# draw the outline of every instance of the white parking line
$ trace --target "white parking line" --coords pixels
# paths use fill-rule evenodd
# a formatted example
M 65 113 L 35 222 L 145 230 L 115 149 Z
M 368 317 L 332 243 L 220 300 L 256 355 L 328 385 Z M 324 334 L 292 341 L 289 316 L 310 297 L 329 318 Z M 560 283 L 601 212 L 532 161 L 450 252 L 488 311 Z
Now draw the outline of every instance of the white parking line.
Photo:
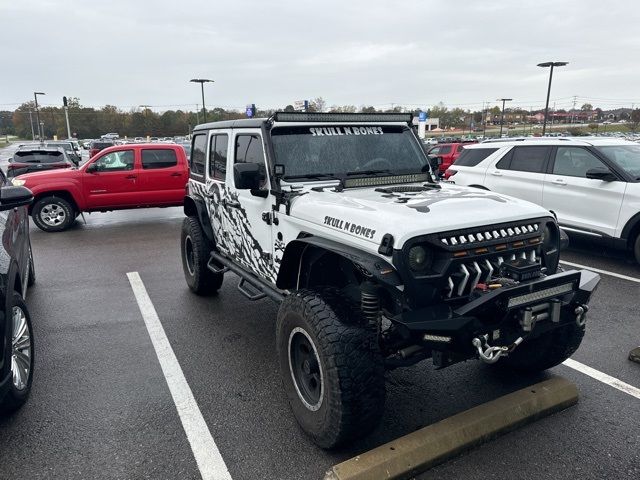
M 640 278 L 633 277 L 608 271 L 587 266 L 570 262 L 564 261 L 560 261 L 561 264 L 563 264 L 578 268 L 589 270 L 596 273 L 606 274 L 607 275 L 622 279 L 637 283 L 640 283 Z
M 138 272 L 128 272 L 127 276 L 129 280 L 171 394 L 203 480 L 231 480 L 231 476 L 212 436 L 192 393 L 170 344 L 154 307 Z
M 562 364 L 566 366 L 582 373 L 610 386 L 630 395 L 640 400 L 640 389 L 619 380 L 613 377 L 601 372 L 581 363 L 571 359 L 567 359 Z

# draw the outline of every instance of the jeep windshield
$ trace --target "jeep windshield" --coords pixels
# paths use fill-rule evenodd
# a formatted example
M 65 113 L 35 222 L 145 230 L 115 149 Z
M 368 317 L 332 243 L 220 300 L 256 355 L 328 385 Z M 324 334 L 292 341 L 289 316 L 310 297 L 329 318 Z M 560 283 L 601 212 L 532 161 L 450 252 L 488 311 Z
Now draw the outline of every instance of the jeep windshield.
M 367 126 L 335 125 L 313 125 L 289 127 L 276 127 L 270 132 L 275 155 L 275 163 L 284 165 L 284 180 L 323 180 L 359 176 L 379 175 L 383 173 L 388 176 L 427 172 L 429 167 L 424 153 L 408 127 L 392 125 L 371 125 Z
M 640 145 L 633 145 L 627 144 L 625 145 L 596 146 L 595 148 L 617 165 L 621 169 L 625 171 L 629 175 L 636 180 L 640 180 Z

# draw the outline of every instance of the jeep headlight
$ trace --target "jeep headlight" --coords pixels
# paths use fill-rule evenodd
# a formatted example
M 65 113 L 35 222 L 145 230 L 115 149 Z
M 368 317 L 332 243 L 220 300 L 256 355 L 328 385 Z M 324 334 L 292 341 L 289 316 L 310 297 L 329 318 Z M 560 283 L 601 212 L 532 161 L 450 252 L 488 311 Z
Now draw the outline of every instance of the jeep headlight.
M 430 268 L 433 260 L 433 254 L 431 250 L 421 245 L 417 245 L 410 248 L 408 252 L 408 264 L 411 271 L 415 273 L 424 273 Z
M 11 181 L 12 185 L 15 186 L 24 186 L 26 182 L 25 180 L 16 178 L 13 178 Z

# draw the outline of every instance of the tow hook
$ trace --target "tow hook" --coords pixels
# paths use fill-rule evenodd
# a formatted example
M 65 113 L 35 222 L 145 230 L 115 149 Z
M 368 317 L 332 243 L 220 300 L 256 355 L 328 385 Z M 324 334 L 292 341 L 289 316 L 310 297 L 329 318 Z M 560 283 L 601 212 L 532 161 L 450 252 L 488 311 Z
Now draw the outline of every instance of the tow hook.
M 581 327 L 585 325 L 586 321 L 586 314 L 589 308 L 587 305 L 578 305 L 574 311 L 576 315 L 576 324 Z
M 489 365 L 497 362 L 501 356 L 506 356 L 516 348 L 523 341 L 523 337 L 518 337 L 510 346 L 490 346 L 488 343 L 488 334 L 473 338 L 472 344 L 477 350 L 481 360 Z

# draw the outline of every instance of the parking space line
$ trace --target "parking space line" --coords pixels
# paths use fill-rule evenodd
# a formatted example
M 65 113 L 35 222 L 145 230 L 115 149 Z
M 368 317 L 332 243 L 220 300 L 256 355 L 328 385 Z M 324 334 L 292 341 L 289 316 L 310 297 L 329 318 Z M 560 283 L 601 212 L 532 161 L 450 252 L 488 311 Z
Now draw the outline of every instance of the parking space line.
M 606 274 L 607 275 L 622 279 L 637 283 L 640 283 L 640 278 L 633 277 L 608 271 L 587 266 L 570 262 L 564 261 L 560 261 L 560 263 L 566 265 L 578 268 L 589 270 L 596 273 Z
M 146 326 L 165 378 L 203 480 L 231 480 L 231 476 L 198 406 L 164 330 L 154 307 L 138 272 L 129 272 L 127 275 Z
M 584 374 L 634 397 L 640 400 L 640 389 L 615 378 L 581 363 L 571 359 L 567 359 L 562 364 Z

